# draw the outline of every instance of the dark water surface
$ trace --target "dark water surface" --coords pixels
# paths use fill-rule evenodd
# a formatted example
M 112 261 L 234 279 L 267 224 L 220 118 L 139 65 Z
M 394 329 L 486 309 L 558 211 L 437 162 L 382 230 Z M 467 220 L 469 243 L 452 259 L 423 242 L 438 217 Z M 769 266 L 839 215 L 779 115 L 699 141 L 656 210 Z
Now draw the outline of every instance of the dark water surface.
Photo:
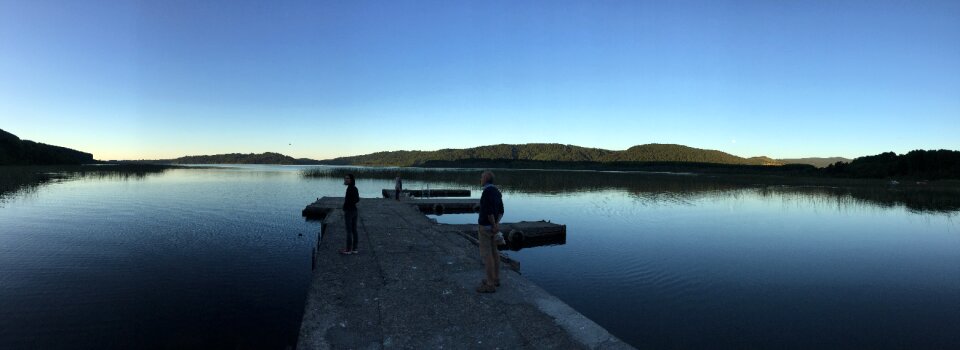
M 960 199 L 954 192 L 918 191 L 884 187 L 866 188 L 783 186 L 703 176 L 619 173 L 511 171 L 500 175 L 508 221 L 545 219 L 569 225 L 566 244 L 526 249 L 507 253 L 521 262 L 523 274 L 629 343 L 642 348 L 960 348 Z M 310 257 L 318 226 L 299 217 L 301 208 L 318 196 L 343 194 L 338 177 L 303 177 L 303 167 L 245 166 L 228 168 L 178 169 L 135 175 L 68 176 L 0 188 L 0 348 L 281 348 L 294 344 L 310 277 Z M 447 187 L 475 189 L 476 172 L 432 171 L 407 174 L 406 188 Z M 357 181 L 363 197 L 374 197 L 393 182 L 371 173 Z M 437 220 L 452 223 L 474 222 L 473 215 L 443 215 Z

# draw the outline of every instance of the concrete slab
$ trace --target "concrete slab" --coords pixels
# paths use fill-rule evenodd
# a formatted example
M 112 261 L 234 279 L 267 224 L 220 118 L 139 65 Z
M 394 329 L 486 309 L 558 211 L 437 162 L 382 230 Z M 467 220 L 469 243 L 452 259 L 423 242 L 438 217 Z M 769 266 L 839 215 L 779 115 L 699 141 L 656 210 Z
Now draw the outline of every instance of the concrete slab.
M 482 266 L 476 246 L 460 236 L 441 229 L 413 207 L 398 201 L 381 199 L 363 199 L 359 205 L 359 240 L 360 254 L 343 256 L 336 252 L 346 239 L 341 210 L 332 208 L 324 217 L 325 230 L 317 246 L 314 277 L 306 304 L 297 348 L 302 349 L 352 348 L 357 349 L 431 348 L 480 349 L 596 349 L 601 348 L 628 349 L 632 348 L 504 264 L 501 273 L 502 286 L 493 294 L 479 294 L 474 290 L 482 277 Z

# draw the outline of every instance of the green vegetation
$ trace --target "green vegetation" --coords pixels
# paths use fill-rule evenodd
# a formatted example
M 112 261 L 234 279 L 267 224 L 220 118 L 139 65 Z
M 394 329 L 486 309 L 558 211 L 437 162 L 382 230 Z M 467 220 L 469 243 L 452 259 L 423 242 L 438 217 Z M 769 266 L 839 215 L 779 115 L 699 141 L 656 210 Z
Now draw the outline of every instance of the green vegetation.
M 556 144 L 536 144 L 514 145 L 503 144 L 464 149 L 444 149 L 437 151 L 408 151 L 380 152 L 364 155 L 338 158 L 320 162 L 330 165 L 388 166 L 438 168 L 560 169 L 583 170 L 712 173 L 735 174 L 763 174 L 817 177 L 868 178 L 951 179 L 960 179 L 960 152 L 947 150 L 930 151 L 918 150 L 899 156 L 894 153 L 885 153 L 874 156 L 861 157 L 848 162 L 843 158 L 810 158 L 783 160 L 789 163 L 765 157 L 742 158 L 719 151 L 699 149 L 680 145 L 650 144 L 632 147 L 624 151 L 617 151 Z M 824 168 L 824 162 L 835 161 Z
M 266 164 L 289 165 L 304 165 L 321 164 L 316 160 L 304 158 L 295 158 L 278 153 L 268 152 L 260 154 L 243 154 L 237 153 L 213 155 L 186 156 L 174 159 L 157 160 L 117 161 L 112 162 L 121 164 L 130 163 L 161 164 Z
M 89 178 L 102 179 L 106 178 L 127 180 L 131 179 L 138 180 L 153 174 L 159 174 L 178 166 L 166 165 L 140 164 L 125 164 L 123 165 L 61 165 L 55 166 L 51 165 L 33 166 L 4 166 L 0 172 L 0 201 L 8 194 L 33 190 L 42 184 L 81 178 Z
M 824 168 L 830 165 L 838 162 L 849 163 L 851 159 L 840 157 L 819 158 L 815 157 L 808 158 L 786 159 L 776 159 L 780 162 L 786 164 L 806 164 L 814 166 L 818 168 Z
M 214 155 L 192 156 L 187 156 L 171 160 L 171 164 L 268 164 L 291 165 L 298 165 L 319 164 L 319 161 L 303 158 L 298 159 L 278 153 L 268 152 L 258 154 L 241 154 L 237 153 Z
M 334 165 L 397 166 L 423 166 L 431 162 L 453 164 L 457 161 L 491 160 L 502 161 L 572 162 L 612 163 L 617 162 L 676 162 L 745 165 L 781 165 L 783 164 L 767 157 L 744 158 L 713 150 L 707 150 L 672 144 L 651 144 L 635 146 L 623 151 L 617 151 L 558 144 L 523 144 L 519 145 L 502 144 L 463 149 L 443 149 L 436 151 L 406 151 L 380 152 L 364 155 L 338 158 L 322 161 L 323 164 Z
M 630 171 L 688 173 L 756 174 L 774 174 L 813 175 L 817 172 L 814 166 L 798 164 L 779 166 L 727 164 L 716 163 L 651 161 L 647 162 L 612 161 L 610 162 L 572 161 L 553 161 L 482 159 L 465 159 L 454 161 L 428 161 L 419 166 L 426 168 L 489 168 L 512 169 L 543 169 L 568 170 Z
M 822 170 L 829 176 L 857 178 L 899 178 L 922 179 L 960 179 L 960 151 L 942 150 L 915 150 L 906 154 L 898 155 L 892 152 L 888 152 L 877 155 L 857 158 L 848 163 L 840 162 L 835 163 Z
M 211 155 L 189 156 L 163 160 L 110 161 L 114 164 L 215 164 L 344 165 L 440 168 L 564 169 L 573 170 L 639 171 L 805 176 L 812 177 L 926 179 L 960 179 L 960 152 L 948 150 L 917 150 L 901 155 L 890 152 L 848 160 L 841 158 L 809 158 L 776 160 L 766 157 L 743 158 L 719 151 L 702 149 L 672 144 L 650 144 L 635 146 L 623 151 L 616 151 L 559 144 L 536 143 L 515 145 L 503 144 L 461 149 L 443 149 L 435 151 L 404 151 L 382 152 L 320 161 L 304 158 L 295 158 L 274 152 L 242 154 L 238 153 Z M 0 129 L 0 165 L 60 165 L 99 163 L 90 154 L 66 148 L 23 140 Z
M 747 165 L 783 165 L 780 163 L 767 157 L 742 158 L 716 150 L 708 150 L 673 144 L 648 144 L 632 147 L 624 151 L 611 153 L 597 160 L 601 162 L 678 162 Z
M 0 130 L 0 165 L 43 165 L 66 164 L 83 164 L 96 163 L 91 154 L 67 148 L 39 143 L 27 140 L 22 140 L 18 137 L 1 129 Z

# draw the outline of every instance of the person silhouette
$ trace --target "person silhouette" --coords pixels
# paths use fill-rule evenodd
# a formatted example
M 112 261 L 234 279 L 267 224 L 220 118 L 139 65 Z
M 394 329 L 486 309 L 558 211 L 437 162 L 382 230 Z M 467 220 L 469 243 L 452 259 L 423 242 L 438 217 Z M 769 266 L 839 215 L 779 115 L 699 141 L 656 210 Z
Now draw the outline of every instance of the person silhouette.
M 344 183 L 347 187 L 342 209 L 344 213 L 345 226 L 346 230 L 346 246 L 338 251 L 345 255 L 359 253 L 358 248 L 358 236 L 357 229 L 358 213 L 357 204 L 360 200 L 358 190 L 355 185 L 355 178 L 353 174 L 347 174 L 344 179 Z
M 483 189 L 480 201 L 480 206 L 478 222 L 478 243 L 482 260 L 484 264 L 485 277 L 475 291 L 482 293 L 493 293 L 500 284 L 499 273 L 499 253 L 496 240 L 497 233 L 500 231 L 499 224 L 504 212 L 502 196 L 498 188 L 493 185 L 495 175 L 490 171 L 484 171 L 481 176 L 481 183 Z

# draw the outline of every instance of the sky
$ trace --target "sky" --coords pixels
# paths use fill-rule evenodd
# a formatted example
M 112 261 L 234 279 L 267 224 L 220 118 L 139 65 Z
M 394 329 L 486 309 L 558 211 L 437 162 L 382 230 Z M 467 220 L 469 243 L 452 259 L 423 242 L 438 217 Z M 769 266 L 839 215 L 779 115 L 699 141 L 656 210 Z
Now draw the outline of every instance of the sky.
M 559 143 L 618 150 L 645 143 L 672 143 L 723 151 L 743 157 L 764 155 L 776 158 L 844 156 L 849 158 L 889 151 L 904 153 L 914 149 L 960 149 L 960 1 L 268 1 L 86 1 L 0 0 L 0 128 L 26 139 L 83 150 L 100 159 L 152 159 L 204 154 L 278 152 L 297 157 L 321 159 L 389 150 L 430 150 L 507 143 Z

